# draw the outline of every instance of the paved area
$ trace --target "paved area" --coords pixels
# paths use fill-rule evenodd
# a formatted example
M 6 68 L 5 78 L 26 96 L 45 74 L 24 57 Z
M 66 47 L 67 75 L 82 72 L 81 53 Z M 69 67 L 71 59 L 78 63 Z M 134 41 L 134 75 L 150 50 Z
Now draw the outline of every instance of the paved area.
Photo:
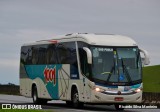
M 85 105 L 83 109 L 75 109 L 67 106 L 64 101 L 56 100 L 58 101 L 49 101 L 47 105 L 42 105 L 42 108 L 49 109 L 53 109 L 54 111 L 55 112 L 101 112 L 112 111 L 116 111 L 113 105 L 108 106 L 106 105 Z M 33 105 L 32 100 L 32 98 L 27 98 L 22 96 L 10 95 L 0 95 L 0 102 L 1 104 L 8 103 L 22 104 L 25 105 L 23 104 Z M 123 111 L 130 112 L 159 112 L 160 110 L 160 109 L 126 109 Z

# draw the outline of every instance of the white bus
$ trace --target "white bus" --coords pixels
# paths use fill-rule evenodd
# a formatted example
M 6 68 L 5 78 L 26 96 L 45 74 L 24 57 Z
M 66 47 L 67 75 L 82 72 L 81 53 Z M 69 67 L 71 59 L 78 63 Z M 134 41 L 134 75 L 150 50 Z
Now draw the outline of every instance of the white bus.
M 45 103 L 49 100 L 61 100 L 66 101 L 67 105 L 72 105 L 77 108 L 82 107 L 84 103 L 101 104 L 115 104 L 116 109 L 123 109 L 119 107 L 120 103 L 124 105 L 128 103 L 140 103 L 142 100 L 142 92 L 143 88 L 142 77 L 142 64 L 149 64 L 148 52 L 139 48 L 135 41 L 128 37 L 119 35 L 90 34 L 84 33 L 85 34 L 76 33 L 74 34 L 69 34 L 53 38 L 55 39 L 38 41 L 34 43 L 25 44 L 21 47 L 20 70 L 20 94 L 27 97 L 32 97 L 34 103 Z M 140 52 L 144 53 L 143 60 L 141 57 Z

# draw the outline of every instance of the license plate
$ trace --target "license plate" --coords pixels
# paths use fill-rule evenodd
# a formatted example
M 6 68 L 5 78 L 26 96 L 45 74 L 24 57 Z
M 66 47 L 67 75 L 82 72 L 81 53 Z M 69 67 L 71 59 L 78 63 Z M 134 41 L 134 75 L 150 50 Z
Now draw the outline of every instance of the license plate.
M 118 101 L 123 101 L 123 97 L 115 97 L 115 99 L 113 100 Z

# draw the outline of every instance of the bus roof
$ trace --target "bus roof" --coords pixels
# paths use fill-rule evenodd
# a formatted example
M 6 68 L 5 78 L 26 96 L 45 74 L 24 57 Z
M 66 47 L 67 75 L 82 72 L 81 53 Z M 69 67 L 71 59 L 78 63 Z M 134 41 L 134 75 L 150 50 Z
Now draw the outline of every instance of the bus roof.
M 74 34 L 70 34 L 58 36 L 52 39 L 48 40 L 43 40 L 28 44 L 24 44 L 24 46 L 31 45 L 47 44 L 52 43 L 54 43 L 69 42 L 74 41 L 81 41 L 89 44 L 92 45 L 109 46 L 137 46 L 136 42 L 132 39 L 126 36 L 119 35 L 107 34 L 92 34 L 82 33 L 84 34 L 80 33 L 72 33 Z

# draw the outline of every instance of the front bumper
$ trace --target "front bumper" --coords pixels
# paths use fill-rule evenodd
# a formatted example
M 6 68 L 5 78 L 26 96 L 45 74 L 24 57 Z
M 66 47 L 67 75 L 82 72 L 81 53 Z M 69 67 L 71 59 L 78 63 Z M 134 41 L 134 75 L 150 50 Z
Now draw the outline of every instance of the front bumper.
M 137 93 L 126 95 L 117 95 L 119 94 L 115 95 L 105 94 L 106 93 L 98 92 L 93 90 L 91 96 L 91 101 L 90 99 L 91 103 L 141 103 L 142 101 L 142 91 L 141 91 Z M 120 101 L 118 100 L 114 100 L 117 98 L 122 98 L 124 99 Z

